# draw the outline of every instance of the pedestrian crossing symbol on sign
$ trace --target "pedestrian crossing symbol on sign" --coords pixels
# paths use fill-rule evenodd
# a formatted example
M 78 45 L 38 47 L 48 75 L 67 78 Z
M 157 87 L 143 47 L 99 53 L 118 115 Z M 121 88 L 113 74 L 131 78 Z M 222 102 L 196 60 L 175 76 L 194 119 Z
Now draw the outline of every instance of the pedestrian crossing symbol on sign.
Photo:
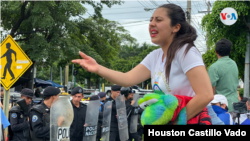
M 1 83 L 4 87 L 7 90 L 11 88 L 11 87 L 23 74 L 33 63 L 11 36 L 10 34 L 1 44 L 1 62 L 0 66 L 1 72 Z

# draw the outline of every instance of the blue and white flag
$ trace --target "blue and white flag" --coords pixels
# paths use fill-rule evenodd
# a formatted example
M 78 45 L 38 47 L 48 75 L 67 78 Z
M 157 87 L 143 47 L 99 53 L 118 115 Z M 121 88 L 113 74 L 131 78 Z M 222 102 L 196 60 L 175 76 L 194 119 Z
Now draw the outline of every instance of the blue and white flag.
M 240 124 L 241 125 L 250 125 L 250 121 L 247 116 L 246 114 L 240 114 L 240 119 L 239 117 L 240 122 L 239 120 Z M 236 117 L 235 122 L 236 123 L 238 123 L 238 117 Z

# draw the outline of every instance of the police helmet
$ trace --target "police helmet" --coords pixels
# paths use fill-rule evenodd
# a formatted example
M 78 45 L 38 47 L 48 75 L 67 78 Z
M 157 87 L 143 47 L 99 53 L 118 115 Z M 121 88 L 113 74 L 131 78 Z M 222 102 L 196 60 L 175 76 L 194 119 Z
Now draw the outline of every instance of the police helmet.
M 133 92 L 132 91 L 132 88 L 130 87 L 122 87 L 120 91 L 120 93 L 126 97 L 130 94 L 129 93 Z

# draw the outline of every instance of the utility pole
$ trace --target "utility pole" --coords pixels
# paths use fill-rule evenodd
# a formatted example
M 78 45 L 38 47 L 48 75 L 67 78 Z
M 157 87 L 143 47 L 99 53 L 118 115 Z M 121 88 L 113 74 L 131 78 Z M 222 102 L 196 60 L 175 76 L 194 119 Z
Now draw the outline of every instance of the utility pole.
M 244 97 L 248 97 L 247 98 L 249 97 L 249 63 L 250 49 L 250 37 L 249 32 L 247 36 L 248 43 L 246 48 L 247 48 L 245 56 L 245 67 L 244 82 Z
M 73 72 L 74 74 L 74 63 L 72 66 L 72 84 L 74 81 L 74 77 Z
M 50 79 L 52 82 L 52 66 L 51 64 L 50 75 Z
M 210 15 L 210 8 L 211 4 L 209 0 L 208 1 L 207 3 L 206 1 L 207 6 L 207 10 Z
M 35 64 L 33 64 L 32 77 L 32 82 L 30 83 L 32 83 L 31 87 L 32 91 L 34 88 L 34 83 L 35 85 L 34 80 L 35 77 L 36 79 L 36 68 Z
M 67 87 L 67 91 L 64 92 L 68 92 L 68 82 L 69 78 L 68 80 L 69 72 L 69 65 L 67 64 L 65 68 L 65 86 Z
M 191 0 L 187 0 L 187 12 L 186 10 L 187 14 L 187 21 L 190 25 L 191 23 Z
M 61 85 L 63 85 L 62 82 L 62 67 L 60 65 L 60 79 Z
M 207 13 L 208 12 L 209 15 L 211 11 L 210 10 L 211 4 L 209 0 L 208 1 L 207 3 L 206 0 L 205 1 L 205 2 L 207 6 L 207 11 L 202 11 L 198 11 L 198 13 Z M 206 42 L 207 41 L 207 37 L 205 37 Z M 208 50 L 209 50 L 208 46 L 207 49 Z
M 198 13 L 207 13 L 208 11 L 209 15 L 211 11 L 210 10 L 211 4 L 209 0 L 207 1 L 209 2 L 205 2 L 207 6 L 207 11 L 198 11 Z M 206 1 L 207 0 L 205 0 L 205 1 Z

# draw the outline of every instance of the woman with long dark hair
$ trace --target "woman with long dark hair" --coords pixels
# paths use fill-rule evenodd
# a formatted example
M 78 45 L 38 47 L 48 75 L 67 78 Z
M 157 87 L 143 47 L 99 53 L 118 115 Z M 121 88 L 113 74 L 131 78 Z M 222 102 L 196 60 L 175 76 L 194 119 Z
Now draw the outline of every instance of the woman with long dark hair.
M 96 73 L 111 82 L 122 86 L 127 87 L 138 84 L 150 78 L 151 78 L 153 88 L 156 93 L 161 93 L 179 95 L 183 95 L 193 97 L 191 101 L 186 105 L 187 117 L 187 121 L 203 110 L 213 99 L 213 93 L 211 83 L 203 61 L 202 56 L 194 44 L 197 37 L 196 30 L 186 21 L 185 14 L 181 7 L 174 4 L 165 4 L 155 10 L 150 20 L 149 29 L 152 43 L 159 45 L 161 48 L 153 51 L 145 57 L 143 61 L 129 72 L 125 73 L 111 70 L 100 65 L 92 58 L 81 52 L 79 53 L 83 59 L 78 59 L 71 61 L 74 63 L 78 63 L 86 70 L 90 72 Z

